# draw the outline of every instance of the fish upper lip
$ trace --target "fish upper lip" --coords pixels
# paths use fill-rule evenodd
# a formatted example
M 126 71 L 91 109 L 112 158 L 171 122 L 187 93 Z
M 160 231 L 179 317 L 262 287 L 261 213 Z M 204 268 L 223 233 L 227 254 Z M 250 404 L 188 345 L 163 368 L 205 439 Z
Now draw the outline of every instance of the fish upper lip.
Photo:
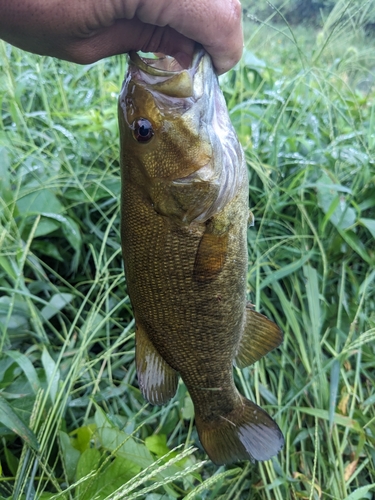
M 156 93 L 169 99 L 174 98 L 182 99 L 189 98 L 196 100 L 200 98 L 203 94 L 204 81 L 208 66 L 208 56 L 202 47 L 198 45 L 193 55 L 191 66 L 187 69 L 182 68 L 174 58 L 167 56 L 156 59 L 149 59 L 145 57 L 141 57 L 138 53 L 133 51 L 129 52 L 129 74 L 128 78 L 132 79 L 152 93 Z
M 129 59 L 132 64 L 147 74 L 152 76 L 163 77 L 170 77 L 183 72 L 195 72 L 199 65 L 201 59 L 205 53 L 203 48 L 197 48 L 194 53 L 192 61 L 190 67 L 186 69 L 182 68 L 176 71 L 168 70 L 161 68 L 157 68 L 158 61 L 162 61 L 164 58 L 153 59 L 149 59 L 141 57 L 137 52 L 133 51 L 129 51 Z M 170 57 L 169 55 L 164 57 Z

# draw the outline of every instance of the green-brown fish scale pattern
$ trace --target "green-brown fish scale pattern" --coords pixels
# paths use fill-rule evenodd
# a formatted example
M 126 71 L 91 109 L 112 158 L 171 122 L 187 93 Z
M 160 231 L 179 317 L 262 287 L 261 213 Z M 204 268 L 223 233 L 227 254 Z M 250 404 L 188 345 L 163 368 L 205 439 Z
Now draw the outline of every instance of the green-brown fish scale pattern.
M 245 289 L 243 278 L 246 267 L 246 248 L 244 234 L 239 235 L 238 226 L 233 227 L 227 259 L 219 279 L 206 283 L 194 282 L 192 277 L 197 249 L 206 224 L 195 224 L 193 228 L 176 225 L 165 217 L 158 215 L 144 199 L 135 199 L 134 190 L 124 181 L 123 209 L 128 215 L 123 221 L 123 234 L 130 237 L 124 239 L 124 252 L 127 256 L 126 269 L 129 291 L 136 314 L 150 335 L 158 351 L 173 368 L 180 372 L 198 408 L 203 415 L 207 406 L 212 410 L 212 399 L 215 403 L 219 400 L 215 391 L 203 390 L 220 388 L 220 400 L 232 399 L 233 390 L 232 375 L 232 362 L 236 346 L 235 338 L 239 339 L 243 316 L 243 308 Z M 247 216 L 246 210 L 238 210 L 237 203 L 233 203 L 234 210 L 228 207 L 233 219 Z M 207 373 L 201 370 L 202 366 L 208 367 Z M 144 232 L 138 231 L 141 226 Z M 145 235 L 148 242 L 145 246 Z M 221 288 L 220 282 L 226 285 Z
M 128 83 L 132 90 L 130 98 L 125 84 L 119 107 L 121 146 L 122 188 L 122 243 L 128 289 L 135 315 L 137 361 L 143 394 L 157 404 L 164 403 L 174 394 L 177 385 L 176 372 L 183 378 L 194 403 L 197 427 L 201 441 L 211 459 L 218 464 L 244 459 L 266 460 L 278 452 L 283 443 L 282 435 L 277 425 L 261 408 L 241 396 L 234 385 L 232 363 L 237 356 L 242 366 L 254 362 L 281 342 L 282 336 L 277 326 L 246 307 L 248 191 L 245 163 L 228 118 L 222 120 L 234 142 L 229 153 L 241 163 L 235 193 L 223 207 L 206 220 L 199 222 L 199 216 L 215 202 L 218 191 L 217 172 L 212 183 L 205 169 L 203 173 L 204 179 L 194 177 L 196 172 L 215 161 L 216 156 L 211 155 L 214 146 L 210 143 L 209 120 L 205 116 L 207 99 L 214 98 L 221 103 L 217 112 L 226 113 L 222 97 L 208 57 L 204 56 L 196 73 L 212 80 L 212 95 L 203 95 L 202 102 L 191 100 L 184 106 L 179 106 L 181 113 L 164 114 L 135 70 L 137 84 Z M 149 145 L 138 145 L 132 135 L 134 117 L 150 120 L 155 134 Z M 272 337 L 263 349 L 261 336 L 251 326 L 252 317 L 255 325 L 262 324 L 261 332 Z M 256 356 L 249 345 L 253 341 L 257 347 Z M 161 108 L 165 106 L 167 99 L 164 95 Z

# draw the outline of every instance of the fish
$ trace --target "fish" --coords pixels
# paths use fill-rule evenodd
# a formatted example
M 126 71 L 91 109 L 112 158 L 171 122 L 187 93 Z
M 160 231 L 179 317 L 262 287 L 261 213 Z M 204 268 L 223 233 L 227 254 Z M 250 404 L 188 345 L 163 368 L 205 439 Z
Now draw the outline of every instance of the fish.
M 155 58 L 142 56 L 135 52 L 129 53 L 127 74 L 119 97 L 118 113 L 119 119 L 121 183 L 121 235 L 126 281 L 135 319 L 135 357 L 139 388 L 145 399 L 153 405 L 164 405 L 175 395 L 180 376 L 186 386 L 194 405 L 196 427 L 201 444 L 211 460 L 217 465 L 228 464 L 240 460 L 265 461 L 277 454 L 284 444 L 283 434 L 274 420 L 260 407 L 240 394 L 234 383 L 233 364 L 241 368 L 251 365 L 282 343 L 283 335 L 279 327 L 254 309 L 246 300 L 247 269 L 248 265 L 247 230 L 252 218 L 249 208 L 248 174 L 243 151 L 230 120 L 225 101 L 210 56 L 198 46 L 188 68 L 182 68 L 174 58 L 158 54 Z

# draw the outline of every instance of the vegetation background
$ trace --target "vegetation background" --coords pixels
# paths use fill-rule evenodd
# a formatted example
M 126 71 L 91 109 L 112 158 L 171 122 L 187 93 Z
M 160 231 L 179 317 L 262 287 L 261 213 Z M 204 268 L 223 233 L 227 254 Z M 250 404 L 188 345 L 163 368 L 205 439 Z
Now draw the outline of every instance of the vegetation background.
M 126 57 L 115 57 L 84 68 L 50 58 L 31 55 L 0 42 L 0 499 L 205 499 L 245 500 L 320 499 L 355 500 L 375 498 L 375 58 L 375 0 L 298 0 L 267 2 L 244 2 L 246 48 L 240 65 L 220 79 L 232 119 L 245 150 L 250 176 L 250 200 L 256 223 L 248 232 L 249 251 L 248 294 L 255 306 L 277 322 L 286 333 L 282 347 L 246 370 L 234 370 L 239 390 L 272 413 L 286 436 L 284 451 L 270 461 L 256 465 L 246 462 L 217 468 L 204 456 L 195 431 L 191 401 L 182 382 L 172 403 L 160 408 L 146 405 L 138 390 L 134 365 L 134 324 L 122 268 L 119 227 L 120 175 L 116 101 L 126 68 Z

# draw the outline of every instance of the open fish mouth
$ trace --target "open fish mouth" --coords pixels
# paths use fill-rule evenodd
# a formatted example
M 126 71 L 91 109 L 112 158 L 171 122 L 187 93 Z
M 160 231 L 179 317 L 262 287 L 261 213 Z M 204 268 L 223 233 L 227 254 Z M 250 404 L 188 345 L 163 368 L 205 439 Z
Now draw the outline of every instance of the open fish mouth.
M 152 89 L 167 96 L 181 98 L 186 98 L 194 96 L 194 78 L 198 71 L 201 61 L 205 54 L 204 49 L 197 49 L 194 53 L 190 67 L 186 69 L 181 66 L 175 58 L 162 54 L 156 54 L 154 58 L 144 57 L 133 51 L 129 52 L 129 62 L 131 73 L 133 68 L 133 78 L 142 82 L 147 85 L 152 85 Z M 138 79 L 136 73 L 140 73 Z
M 129 52 L 129 58 L 132 63 L 144 72 L 150 75 L 162 77 L 170 77 L 177 73 L 185 72 L 189 72 L 189 73 L 197 68 L 201 59 L 204 55 L 203 49 L 195 51 L 191 64 L 189 68 L 183 68 L 177 60 L 171 56 L 159 53 L 154 54 L 155 57 L 143 57 L 138 53 L 133 51 Z
M 175 58 L 159 53 L 153 55 L 156 57 L 145 57 L 136 52 L 133 51 L 129 53 L 129 57 L 133 64 L 135 64 L 138 68 L 151 75 L 158 76 L 171 76 L 171 73 L 181 72 L 185 69 L 178 62 Z

